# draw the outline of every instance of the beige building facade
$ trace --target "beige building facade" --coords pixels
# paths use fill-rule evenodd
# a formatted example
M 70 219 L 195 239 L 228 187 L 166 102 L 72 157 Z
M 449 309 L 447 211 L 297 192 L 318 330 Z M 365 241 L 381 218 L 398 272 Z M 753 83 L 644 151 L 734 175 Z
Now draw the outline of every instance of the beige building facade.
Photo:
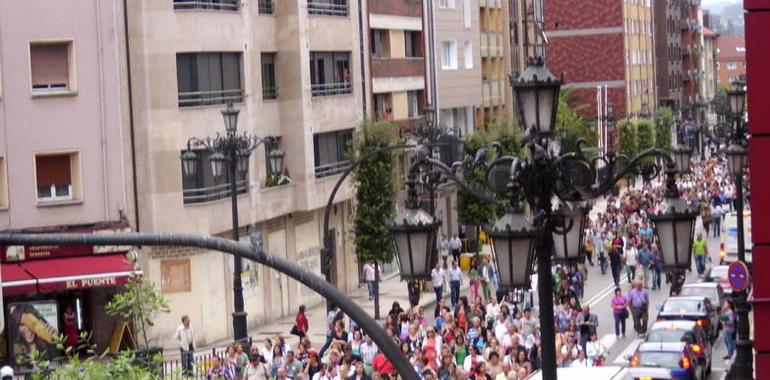
M 654 114 L 656 103 L 654 56 L 653 25 L 651 0 L 631 0 L 623 2 L 625 70 L 626 82 L 626 114 L 639 116 L 644 112 Z
M 479 0 L 480 46 L 481 66 L 482 104 L 476 108 L 476 116 L 477 128 L 483 128 L 487 123 L 504 122 L 513 119 L 513 94 L 510 86 L 509 77 L 511 73 L 511 43 L 509 1 L 505 0 Z
M 362 118 L 363 96 L 358 32 L 357 2 L 313 0 L 259 1 L 221 1 L 213 7 L 209 2 L 132 0 L 127 11 L 136 145 L 138 176 L 138 228 L 145 231 L 231 236 L 231 205 L 226 184 L 211 178 L 209 152 L 199 151 L 198 175 L 194 178 L 183 177 L 180 156 L 190 137 L 212 136 L 225 130 L 220 112 L 228 102 L 240 110 L 238 130 L 262 137 L 269 135 L 279 137 L 279 148 L 285 152 L 285 177 L 291 178 L 290 184 L 276 185 L 268 178 L 265 147 L 261 146 L 251 153 L 247 174 L 238 178 L 239 229 L 243 240 L 249 226 L 263 233 L 265 248 L 276 256 L 287 258 L 320 275 L 323 210 L 332 187 L 347 166 L 347 147 L 353 131 Z M 197 328 L 196 341 L 200 345 L 232 337 L 233 259 L 217 252 L 176 248 L 142 249 L 142 265 L 147 276 L 159 286 L 170 302 L 172 313 L 158 317 L 152 335 L 157 344 L 173 346 L 172 335 L 182 314 L 188 314 Z M 277 272 L 244 262 L 243 287 L 249 328 L 294 313 L 300 304 L 311 305 L 322 301 L 318 295 Z M 352 216 L 351 187 L 345 185 L 338 194 L 330 218 L 337 254 L 333 262 L 332 281 L 345 292 L 358 286 L 358 268 L 353 254 L 351 230 Z

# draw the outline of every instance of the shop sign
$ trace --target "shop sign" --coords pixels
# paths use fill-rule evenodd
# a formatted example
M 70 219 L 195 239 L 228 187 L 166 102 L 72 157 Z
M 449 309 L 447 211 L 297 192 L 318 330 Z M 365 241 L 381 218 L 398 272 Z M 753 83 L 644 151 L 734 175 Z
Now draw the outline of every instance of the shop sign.
M 113 276 L 108 277 L 104 277 L 84 279 L 68 280 L 66 282 L 66 289 L 78 289 L 100 287 L 104 287 L 115 286 L 119 285 L 117 277 Z
M 58 321 L 58 306 L 56 301 L 36 301 L 9 304 L 7 309 L 9 317 L 8 324 L 8 334 L 15 363 L 20 359 L 27 359 L 31 353 L 36 351 L 41 354 L 40 360 L 48 360 L 60 356 L 54 340 L 59 335 Z
M 3 262 L 15 262 L 31 260 L 68 257 L 124 252 L 128 251 L 133 247 L 129 246 L 69 246 L 49 245 L 27 246 L 17 246 L 0 246 L 1 258 Z M 130 228 L 126 227 L 112 228 L 90 231 L 95 234 L 105 234 L 130 232 Z M 90 232 L 88 231 L 71 231 L 74 232 Z

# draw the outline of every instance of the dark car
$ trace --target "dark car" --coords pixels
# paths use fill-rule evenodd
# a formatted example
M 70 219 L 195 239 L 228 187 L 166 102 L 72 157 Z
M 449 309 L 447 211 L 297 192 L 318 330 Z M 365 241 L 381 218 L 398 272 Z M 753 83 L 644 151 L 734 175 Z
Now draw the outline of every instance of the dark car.
M 688 297 L 680 296 L 678 297 L 671 297 L 666 300 L 663 305 L 658 307 L 659 312 L 657 318 L 658 321 L 665 320 L 686 320 L 693 321 L 707 332 L 712 342 L 719 336 L 719 314 L 714 306 L 708 298 L 704 296 L 690 296 Z
M 630 367 L 656 367 L 670 369 L 672 379 L 683 380 L 704 380 L 706 376 L 705 360 L 696 358 L 696 357 L 689 344 L 682 342 L 644 342 L 639 346 L 634 354 L 629 361 Z
M 712 282 L 702 282 L 698 283 L 694 283 L 684 284 L 678 296 L 702 296 L 707 297 L 714 307 L 719 308 L 721 307 L 726 299 L 727 298 L 723 289 L 718 283 Z
M 684 342 L 689 344 L 698 360 L 704 359 L 707 373 L 711 373 L 712 359 L 712 344 L 705 330 L 699 326 L 693 321 L 675 321 L 659 321 L 652 324 L 649 329 L 646 338 L 646 342 Z

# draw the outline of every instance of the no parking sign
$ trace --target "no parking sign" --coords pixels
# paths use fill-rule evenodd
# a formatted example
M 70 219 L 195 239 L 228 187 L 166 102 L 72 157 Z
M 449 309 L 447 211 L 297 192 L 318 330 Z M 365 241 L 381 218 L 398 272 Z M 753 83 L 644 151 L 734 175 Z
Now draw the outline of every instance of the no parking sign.
M 728 279 L 731 286 L 733 290 L 739 292 L 745 290 L 748 286 L 750 281 L 750 277 L 749 272 L 747 267 L 744 262 L 739 261 L 731 263 L 728 269 Z

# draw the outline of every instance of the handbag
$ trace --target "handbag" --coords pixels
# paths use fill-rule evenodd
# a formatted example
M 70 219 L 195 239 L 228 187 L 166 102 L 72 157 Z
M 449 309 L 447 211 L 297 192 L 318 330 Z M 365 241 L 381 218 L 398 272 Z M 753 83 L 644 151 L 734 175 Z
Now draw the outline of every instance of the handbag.
M 290 331 L 290 333 L 291 335 L 300 336 L 302 335 L 299 331 L 296 325 L 297 324 L 293 325 Z
M 626 319 L 630 316 L 629 315 L 628 309 L 623 309 L 623 311 L 621 315 L 622 319 Z

